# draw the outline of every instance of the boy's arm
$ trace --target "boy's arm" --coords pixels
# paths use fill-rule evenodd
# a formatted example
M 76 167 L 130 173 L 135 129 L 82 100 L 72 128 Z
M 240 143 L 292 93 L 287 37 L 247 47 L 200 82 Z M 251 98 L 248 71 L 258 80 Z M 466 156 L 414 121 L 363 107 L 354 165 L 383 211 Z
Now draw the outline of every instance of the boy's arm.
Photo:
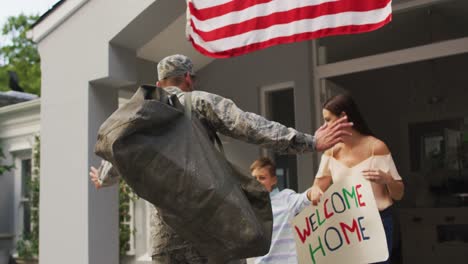
M 90 174 L 91 180 L 97 189 L 114 185 L 114 184 L 118 183 L 119 179 L 119 175 L 117 171 L 112 165 L 110 162 L 103 160 L 100 165 L 99 169 L 97 169 L 93 167 L 91 167 Z
M 309 189 L 302 193 L 298 193 L 292 192 L 291 193 L 288 198 L 289 207 L 292 212 L 296 215 L 300 213 L 303 209 L 311 204 L 311 203 L 309 199 L 309 193 L 311 189 Z
M 119 178 L 120 176 L 117 171 L 110 162 L 103 160 L 99 169 L 99 173 L 100 179 L 102 183 L 102 186 L 105 187 L 113 185 L 119 182 Z

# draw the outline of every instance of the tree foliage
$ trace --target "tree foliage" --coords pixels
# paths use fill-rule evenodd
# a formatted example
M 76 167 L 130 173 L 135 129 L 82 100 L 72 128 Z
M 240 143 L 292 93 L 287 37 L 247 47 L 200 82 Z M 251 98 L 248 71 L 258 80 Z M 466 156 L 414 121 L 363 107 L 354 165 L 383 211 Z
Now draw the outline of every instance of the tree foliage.
M 0 176 L 5 173 L 9 171 L 15 167 L 12 165 L 8 165 L 4 164 L 4 162 L 5 156 L 1 147 L 0 145 Z
M 27 32 L 38 18 L 36 15 L 29 15 L 19 14 L 21 15 L 9 17 L 1 29 L 2 36 L 0 44 L 0 91 L 4 91 L 9 90 L 9 82 L 8 71 L 15 71 L 19 78 L 19 85 L 27 92 L 40 95 L 41 72 L 40 69 L 40 58 L 38 53 L 37 46 L 33 41 L 27 38 Z
M 31 228 L 30 233 L 22 234 L 20 239 L 17 242 L 17 250 L 19 258 L 28 260 L 33 259 L 37 259 L 39 254 L 39 212 L 40 178 L 40 139 L 39 135 L 35 135 L 34 139 L 35 141 L 33 149 L 32 162 L 32 176 L 27 183 L 29 192 L 27 195 L 30 199 L 30 203 L 23 206 L 30 206 L 31 213 L 30 218 Z
M 132 190 L 126 183 L 126 182 L 120 179 L 119 186 L 119 247 L 119 251 L 121 257 L 125 256 L 130 249 L 130 238 L 135 230 L 132 231 L 130 221 L 132 217 L 130 211 L 131 210 L 130 203 L 135 202 L 137 198 L 136 194 Z

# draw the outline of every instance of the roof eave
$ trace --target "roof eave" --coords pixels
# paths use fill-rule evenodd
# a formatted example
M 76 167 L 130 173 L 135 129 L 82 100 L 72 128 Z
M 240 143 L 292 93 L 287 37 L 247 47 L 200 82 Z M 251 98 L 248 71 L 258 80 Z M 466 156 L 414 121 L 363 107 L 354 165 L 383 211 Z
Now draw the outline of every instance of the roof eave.
M 52 8 L 45 13 L 35 22 L 31 28 L 27 33 L 27 37 L 38 43 L 52 32 L 62 24 L 66 20 L 70 17 L 85 4 L 90 0 L 61 0 L 55 4 Z

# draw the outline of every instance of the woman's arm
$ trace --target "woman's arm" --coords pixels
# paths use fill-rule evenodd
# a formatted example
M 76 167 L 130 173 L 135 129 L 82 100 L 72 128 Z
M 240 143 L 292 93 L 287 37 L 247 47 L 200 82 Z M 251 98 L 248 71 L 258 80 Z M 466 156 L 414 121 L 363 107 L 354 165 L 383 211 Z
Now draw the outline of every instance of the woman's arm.
M 376 169 L 363 170 L 363 174 L 366 179 L 372 182 L 385 185 L 389 193 L 390 197 L 394 200 L 402 200 L 404 193 L 404 185 L 401 177 L 398 172 L 395 164 L 391 156 L 388 148 L 384 142 L 377 140 L 374 146 L 374 155 L 388 155 L 388 159 L 386 162 L 388 166 L 388 171 L 384 171 Z
M 312 186 L 309 190 L 307 194 L 308 199 L 312 202 L 313 205 L 317 205 L 320 201 L 323 194 L 329 187 L 332 183 L 331 172 L 329 166 L 330 158 L 332 155 L 332 151 L 328 150 L 322 155 L 319 167 Z
M 402 181 L 403 180 L 398 180 L 394 179 L 394 178 L 390 172 L 385 172 L 381 170 L 376 170 L 371 169 L 367 170 L 364 170 L 363 173 L 364 177 L 368 180 L 375 183 L 385 185 L 389 193 L 390 197 L 394 200 L 401 200 L 404 194 L 404 185 Z
M 404 185 L 402 181 L 400 180 L 395 180 L 392 176 L 390 180 L 386 185 L 388 190 L 391 198 L 394 200 L 400 200 L 403 198 L 404 192 Z

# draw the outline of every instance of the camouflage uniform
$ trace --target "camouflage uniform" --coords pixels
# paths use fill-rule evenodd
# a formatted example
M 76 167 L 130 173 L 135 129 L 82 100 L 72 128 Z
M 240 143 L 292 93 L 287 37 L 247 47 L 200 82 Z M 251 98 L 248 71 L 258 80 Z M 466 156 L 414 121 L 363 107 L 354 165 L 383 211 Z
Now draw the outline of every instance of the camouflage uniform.
M 224 135 L 283 153 L 300 153 L 314 151 L 315 141 L 312 135 L 299 132 L 292 128 L 288 128 L 279 123 L 268 120 L 256 114 L 243 111 L 236 106 L 233 101 L 212 93 L 200 91 L 192 91 L 191 96 L 192 108 L 198 115 L 206 120 L 211 128 Z M 200 255 L 189 242 L 182 239 L 169 227 L 164 223 L 155 209 L 151 214 L 151 233 L 153 245 L 153 257 L 154 263 L 208 263 L 208 259 Z M 163 59 L 158 65 L 159 80 L 175 76 L 180 76 L 188 73 L 193 75 L 191 60 L 182 55 L 175 55 Z M 104 161 L 100 169 L 100 173 L 104 186 L 116 181 L 117 176 L 110 163 Z M 177 87 L 164 87 L 168 93 L 176 94 L 182 104 L 185 103 L 185 93 Z

